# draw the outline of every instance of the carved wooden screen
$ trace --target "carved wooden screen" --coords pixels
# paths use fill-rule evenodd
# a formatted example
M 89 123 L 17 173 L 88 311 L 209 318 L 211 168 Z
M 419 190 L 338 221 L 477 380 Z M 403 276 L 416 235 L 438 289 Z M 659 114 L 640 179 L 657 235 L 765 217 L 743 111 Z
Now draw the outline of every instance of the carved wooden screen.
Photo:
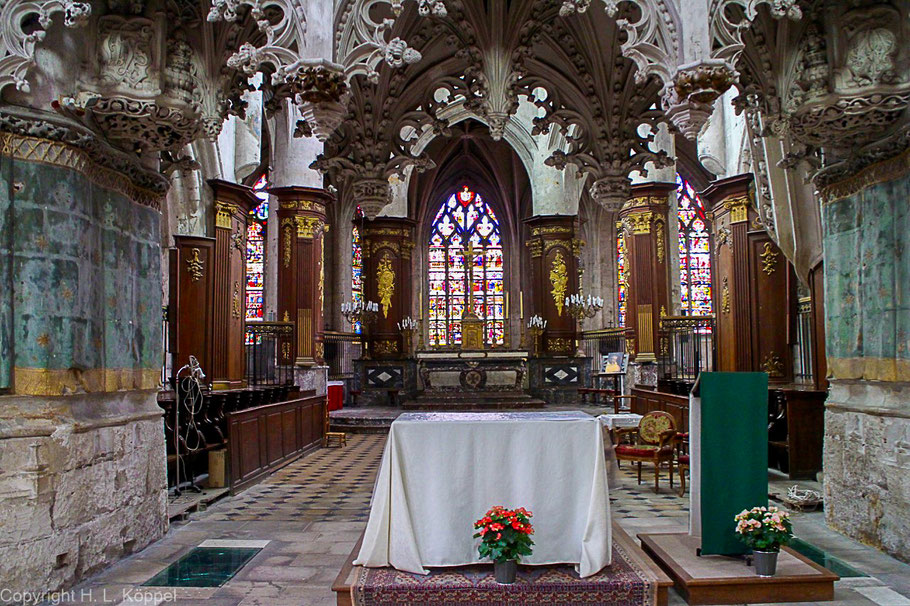
M 484 321 L 484 341 L 486 345 L 501 345 L 504 341 L 504 307 L 503 250 L 499 223 L 492 209 L 480 196 L 465 186 L 461 191 L 452 194 L 441 207 L 434 220 L 429 243 L 428 298 L 429 342 L 434 348 L 461 344 L 461 320 L 468 298 L 468 273 L 465 261 L 464 250 L 469 242 L 480 252 L 475 259 L 471 284 L 474 300 L 474 313 Z

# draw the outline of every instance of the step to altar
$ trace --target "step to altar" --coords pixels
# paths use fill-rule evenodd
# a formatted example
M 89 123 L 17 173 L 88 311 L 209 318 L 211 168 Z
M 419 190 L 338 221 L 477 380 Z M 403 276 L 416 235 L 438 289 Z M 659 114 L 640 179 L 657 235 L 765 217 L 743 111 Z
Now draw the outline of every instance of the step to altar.
M 417 397 L 402 403 L 402 409 L 410 411 L 441 411 L 458 411 L 539 409 L 547 405 L 544 400 L 535 398 L 525 391 L 485 391 L 451 392 L 434 390 L 421 393 Z

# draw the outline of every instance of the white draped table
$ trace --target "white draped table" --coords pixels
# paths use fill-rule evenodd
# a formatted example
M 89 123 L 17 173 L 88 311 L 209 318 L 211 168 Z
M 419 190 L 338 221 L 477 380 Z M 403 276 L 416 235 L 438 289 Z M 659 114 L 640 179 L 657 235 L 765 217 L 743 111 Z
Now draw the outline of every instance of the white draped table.
M 526 564 L 574 563 L 582 578 L 596 573 L 611 561 L 611 523 L 603 439 L 600 421 L 581 412 L 539 413 L 404 413 L 392 424 L 378 475 L 363 543 L 355 564 L 370 567 L 391 566 L 404 571 L 427 574 L 426 567 L 457 566 L 481 562 L 477 550 L 479 539 L 473 539 L 473 523 L 495 504 L 533 511 L 533 555 L 521 560 Z

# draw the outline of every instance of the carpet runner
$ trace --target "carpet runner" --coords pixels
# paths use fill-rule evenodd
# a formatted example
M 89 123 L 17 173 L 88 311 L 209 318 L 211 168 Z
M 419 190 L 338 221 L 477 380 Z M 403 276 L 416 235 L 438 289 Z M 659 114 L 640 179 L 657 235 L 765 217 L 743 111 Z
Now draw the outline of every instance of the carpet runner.
M 614 540 L 612 564 L 600 572 L 584 579 L 579 577 L 572 566 L 520 566 L 516 582 L 511 585 L 501 585 L 495 582 L 492 564 L 463 567 L 434 569 L 426 576 L 400 571 L 390 568 L 358 568 L 351 592 L 354 606 L 399 606 L 420 604 L 426 606 L 516 605 L 527 606 L 559 606 L 592 605 L 653 606 L 657 604 L 658 582 L 652 571 L 646 568 L 632 556 L 621 542 Z

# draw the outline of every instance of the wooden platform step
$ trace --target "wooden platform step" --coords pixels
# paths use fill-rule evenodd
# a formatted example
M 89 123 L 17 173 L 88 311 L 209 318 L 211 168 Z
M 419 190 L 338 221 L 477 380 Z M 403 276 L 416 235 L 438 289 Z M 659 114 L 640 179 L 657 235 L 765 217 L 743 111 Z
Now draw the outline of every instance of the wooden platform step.
M 746 566 L 743 559 L 717 555 L 701 556 L 696 555 L 701 540 L 683 533 L 666 534 L 639 534 L 643 551 L 672 578 L 676 589 L 690 605 L 831 601 L 834 596 L 834 582 L 840 580 L 838 576 L 791 549 L 784 547 L 779 555 L 776 577 L 758 577 L 752 567 Z

